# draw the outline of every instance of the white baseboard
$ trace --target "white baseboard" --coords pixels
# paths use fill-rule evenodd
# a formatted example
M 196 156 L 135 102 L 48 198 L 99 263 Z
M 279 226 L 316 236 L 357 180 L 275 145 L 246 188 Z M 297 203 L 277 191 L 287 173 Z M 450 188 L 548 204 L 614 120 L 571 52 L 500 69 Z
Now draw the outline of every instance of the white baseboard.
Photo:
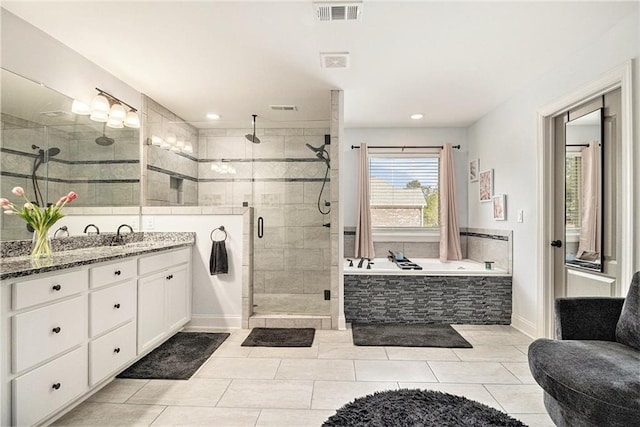
M 185 325 L 185 330 L 194 331 L 202 331 L 228 329 L 242 329 L 241 316 L 208 315 L 201 315 L 193 314 L 190 322 Z
M 516 315 L 512 315 L 511 326 L 516 329 L 525 334 L 533 338 L 537 338 L 537 331 L 536 324 L 528 320 Z

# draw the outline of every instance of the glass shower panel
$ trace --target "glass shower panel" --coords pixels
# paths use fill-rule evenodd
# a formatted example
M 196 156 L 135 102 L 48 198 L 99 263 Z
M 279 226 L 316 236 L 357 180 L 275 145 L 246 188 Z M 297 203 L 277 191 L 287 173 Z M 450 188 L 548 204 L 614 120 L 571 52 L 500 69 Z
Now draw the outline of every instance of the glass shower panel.
M 318 209 L 318 197 L 324 179 L 327 163 L 318 157 L 306 144 L 316 147 L 323 146 L 324 135 L 329 133 L 328 127 L 290 127 L 268 129 L 260 136 L 261 144 L 253 144 L 253 172 L 254 239 L 253 312 L 259 314 L 328 315 L 330 311 L 330 301 L 325 299 L 325 291 L 330 290 L 330 238 L 329 215 L 322 215 Z M 324 208 L 324 200 L 330 199 L 330 183 L 326 182 L 320 203 Z

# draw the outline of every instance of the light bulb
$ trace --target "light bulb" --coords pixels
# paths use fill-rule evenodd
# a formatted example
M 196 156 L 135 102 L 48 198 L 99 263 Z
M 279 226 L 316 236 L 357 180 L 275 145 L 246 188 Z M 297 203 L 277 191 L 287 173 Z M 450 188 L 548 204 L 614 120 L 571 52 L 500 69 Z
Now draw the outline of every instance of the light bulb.
M 175 135 L 171 134 L 169 134 L 168 136 L 167 134 L 166 140 L 169 144 L 174 145 L 175 145 L 176 141 L 177 140 Z
M 125 119 L 127 114 L 124 108 L 121 104 L 117 103 L 115 103 L 111 108 L 109 114 L 110 120 L 118 120 L 121 122 Z
M 107 122 L 109 118 L 108 113 L 109 112 L 97 111 L 92 111 L 90 117 L 91 120 L 98 122 Z
M 106 126 L 111 128 L 115 128 L 119 129 L 124 127 L 123 125 L 123 121 L 119 119 L 109 118 L 106 124 Z
M 158 137 L 160 136 L 152 135 L 151 137 L 151 141 L 152 145 L 159 146 L 161 146 L 163 142 L 162 138 Z
M 124 125 L 130 128 L 140 128 L 140 119 L 138 115 L 135 111 L 131 110 L 126 114 L 126 117 L 124 121 Z
M 83 102 L 74 99 L 72 105 L 72 110 L 71 108 L 72 113 L 80 115 L 87 115 L 91 114 L 91 111 L 88 105 Z
M 108 113 L 110 109 L 109 100 L 104 96 L 99 94 L 94 97 L 91 103 L 90 109 L 92 114 L 97 112 Z

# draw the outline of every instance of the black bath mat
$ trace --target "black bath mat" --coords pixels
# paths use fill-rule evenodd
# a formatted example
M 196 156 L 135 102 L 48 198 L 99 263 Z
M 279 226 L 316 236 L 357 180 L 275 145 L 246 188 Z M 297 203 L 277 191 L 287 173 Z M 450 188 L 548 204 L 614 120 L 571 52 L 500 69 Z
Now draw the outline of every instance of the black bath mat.
M 337 410 L 336 414 L 332 416 L 323 423 L 322 427 L 379 427 L 396 426 L 408 427 L 412 426 L 437 427 L 527 427 L 523 423 L 502 412 L 481 403 L 463 397 L 436 391 L 413 389 L 401 389 L 379 392 L 359 398 Z
M 231 334 L 225 333 L 203 333 L 179 332 L 116 377 L 121 378 L 146 379 L 161 379 L 188 380 L 211 355 L 226 339 Z
M 241 346 L 279 347 L 311 347 L 314 339 L 315 332 L 315 328 L 253 328 L 252 330 Z
M 352 332 L 354 344 L 358 346 L 388 346 L 411 347 L 430 347 L 453 348 L 472 348 L 472 345 L 467 341 L 454 329 L 450 325 L 432 324 L 360 324 L 356 323 L 352 325 Z

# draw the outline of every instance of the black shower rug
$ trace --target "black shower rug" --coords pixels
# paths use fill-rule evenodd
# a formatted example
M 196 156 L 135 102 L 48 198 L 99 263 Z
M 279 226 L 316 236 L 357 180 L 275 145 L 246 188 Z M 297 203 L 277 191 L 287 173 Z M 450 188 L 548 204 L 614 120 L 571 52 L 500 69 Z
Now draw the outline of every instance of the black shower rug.
M 179 332 L 150 353 L 117 376 L 117 378 L 188 380 L 224 341 L 230 334 L 222 333 Z
M 354 344 L 358 346 L 388 346 L 411 347 L 430 347 L 453 348 L 472 348 L 472 345 L 467 341 L 453 328 L 449 325 L 435 324 L 364 324 L 354 323 L 352 326 L 352 332 Z
M 241 346 L 278 347 L 311 347 L 315 334 L 315 328 L 253 328 L 252 330 Z

